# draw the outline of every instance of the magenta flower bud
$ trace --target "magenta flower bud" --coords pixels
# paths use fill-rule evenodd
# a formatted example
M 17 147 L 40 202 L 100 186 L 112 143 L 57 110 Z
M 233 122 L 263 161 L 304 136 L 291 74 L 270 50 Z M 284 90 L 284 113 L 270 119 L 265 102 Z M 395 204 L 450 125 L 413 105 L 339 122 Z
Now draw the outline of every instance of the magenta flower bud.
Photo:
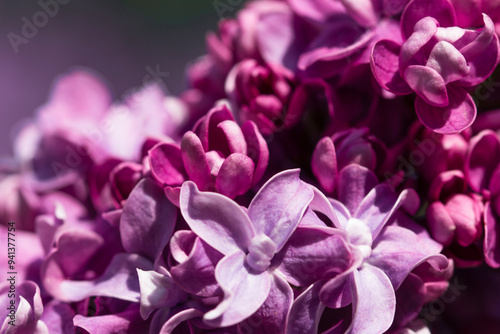
M 337 171 L 341 171 L 345 167 L 352 164 L 360 165 L 375 173 L 383 168 L 383 164 L 386 162 L 387 150 L 384 144 L 374 136 L 370 134 L 368 128 L 361 128 L 357 129 L 352 129 L 336 133 L 331 137 L 325 137 L 318 142 L 314 151 L 311 164 L 314 175 L 326 192 L 332 193 L 337 175 Z
M 427 127 L 435 132 L 447 134 L 458 133 L 469 127 L 476 117 L 476 106 L 466 89 L 482 82 L 492 73 L 498 62 L 499 44 L 492 20 L 487 15 L 483 15 L 483 27 L 476 30 L 468 30 L 456 27 L 444 28 L 455 26 L 455 15 L 451 4 L 444 0 L 436 1 L 429 12 L 425 1 L 414 0 L 408 4 L 402 16 L 401 29 L 407 40 L 401 45 L 393 41 L 383 40 L 377 43 L 372 50 L 371 67 L 376 79 L 383 88 L 397 95 L 405 95 L 414 92 L 418 95 L 415 102 L 416 112 L 421 122 Z
M 287 71 L 283 69 L 260 65 L 254 59 L 247 59 L 236 65 L 230 73 L 226 82 L 226 90 L 228 95 L 239 111 L 239 116 L 242 122 L 250 120 L 256 123 L 260 130 L 264 135 L 268 135 L 285 127 L 289 127 L 298 121 L 298 115 L 287 111 L 288 107 L 287 105 L 290 99 L 294 84 L 293 76 Z M 296 110 L 294 107 L 289 110 Z
M 174 144 L 162 143 L 155 146 L 149 153 L 152 173 L 156 180 L 167 186 L 166 192 L 168 197 L 177 203 L 179 186 L 186 180 L 193 180 L 199 188 L 205 191 L 215 191 L 232 198 L 245 193 L 261 179 L 267 166 L 269 155 L 267 145 L 253 121 L 247 121 L 240 127 L 234 120 L 233 116 L 226 106 L 221 106 L 213 109 L 195 124 L 194 131 L 189 131 L 183 136 L 180 148 Z
M 482 236 L 482 228 L 481 224 L 482 206 L 481 200 L 475 196 L 466 194 L 466 185 L 465 178 L 462 172 L 457 170 L 440 173 L 434 180 L 429 191 L 429 198 L 431 201 L 427 211 L 427 216 L 429 224 L 430 232 L 434 239 L 446 246 L 450 246 L 454 240 L 460 245 L 465 247 L 470 245 Z
M 410 131 L 410 138 L 408 158 L 409 161 L 426 181 L 430 183 L 440 173 L 450 170 L 463 170 L 468 148 L 469 131 L 458 134 L 446 135 L 438 134 L 416 122 Z

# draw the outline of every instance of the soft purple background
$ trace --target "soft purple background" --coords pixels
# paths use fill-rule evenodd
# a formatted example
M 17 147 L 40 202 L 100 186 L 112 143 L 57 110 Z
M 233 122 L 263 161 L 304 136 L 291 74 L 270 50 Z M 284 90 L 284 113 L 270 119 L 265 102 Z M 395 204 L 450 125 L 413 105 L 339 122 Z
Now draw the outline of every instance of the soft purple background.
M 161 71 L 170 73 L 164 80 L 169 92 L 178 93 L 184 85 L 184 71 L 187 63 L 204 53 L 204 36 L 207 30 L 215 30 L 219 17 L 210 0 L 106 0 L 70 0 L 68 4 L 59 5 L 59 12 L 49 20 L 27 44 L 20 44 L 19 53 L 15 53 L 7 37 L 9 31 L 21 35 L 23 16 L 33 23 L 33 15 L 42 9 L 37 1 L 1 0 L 0 8 L 0 157 L 11 152 L 13 130 L 19 121 L 34 114 L 35 109 L 46 101 L 53 79 L 75 66 L 84 66 L 94 69 L 107 79 L 117 98 L 128 90 L 140 86 L 148 73 L 147 67 L 154 68 L 158 65 Z

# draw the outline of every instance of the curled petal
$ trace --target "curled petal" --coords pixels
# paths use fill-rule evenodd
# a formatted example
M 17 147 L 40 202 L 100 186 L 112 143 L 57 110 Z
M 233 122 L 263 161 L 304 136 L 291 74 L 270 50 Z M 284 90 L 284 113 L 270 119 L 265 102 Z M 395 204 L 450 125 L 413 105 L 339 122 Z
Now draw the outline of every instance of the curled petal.
M 236 122 L 230 120 L 226 120 L 218 124 L 217 127 L 221 129 L 227 141 L 229 148 L 230 152 L 233 153 L 247 154 L 247 144 L 242 131 Z
M 407 38 L 406 42 L 402 45 L 399 60 L 400 73 L 402 74 L 408 66 L 416 64 L 415 59 L 418 56 L 424 60 L 421 54 L 422 49 L 434 36 L 438 30 L 439 23 L 432 17 L 426 17 L 416 23 L 411 25 L 411 31 Z
M 286 333 L 289 334 L 316 333 L 319 325 L 319 322 L 325 306 L 319 299 L 319 291 L 322 285 L 320 282 L 312 285 L 307 289 L 298 297 L 297 297 L 292 305 L 288 318 L 287 330 Z
M 378 240 L 374 243 L 372 253 L 370 257 L 367 261 L 372 265 L 382 270 L 390 280 L 396 291 L 407 276 L 415 267 L 424 262 L 428 262 L 435 268 L 441 271 L 445 270 L 448 266 L 448 261 L 446 257 L 440 254 L 442 246 L 433 240 L 427 237 L 420 237 L 411 231 L 407 229 L 396 226 L 387 226 L 381 233 Z
M 445 81 L 444 81 L 442 76 L 435 70 L 430 67 L 418 65 L 411 65 L 406 68 L 403 75 L 405 80 L 412 89 L 422 99 L 427 103 L 433 106 L 440 107 L 446 107 L 449 103 Z
M 447 84 L 454 81 L 457 81 L 468 75 L 470 69 L 466 59 L 453 45 L 445 41 L 439 41 L 433 48 L 429 56 L 426 66 L 436 70 L 443 79 L 446 85 Z
M 189 179 L 196 183 L 198 187 L 205 190 L 207 187 L 211 187 L 213 181 L 210 172 L 209 166 L 205 155 L 205 151 L 199 138 L 194 133 L 189 131 L 183 136 L 181 144 L 182 158 Z
M 238 153 L 233 153 L 224 160 L 216 178 L 215 188 L 218 192 L 230 198 L 232 198 L 245 193 L 250 189 L 255 166 L 252 160 L 248 156 Z
M 499 43 L 494 24 L 490 17 L 483 13 L 484 26 L 480 32 L 478 37 L 472 42 L 459 50 L 463 55 L 467 61 L 470 68 L 469 75 L 460 81 L 460 85 L 469 87 L 479 84 L 492 74 L 498 62 L 499 54 L 500 50 Z
M 157 256 L 167 244 L 173 232 L 177 217 L 177 208 L 166 198 L 162 189 L 153 181 L 149 179 L 143 179 L 137 185 L 132 192 L 124 206 L 120 222 L 120 233 L 124 247 L 128 252 L 141 254 L 155 261 Z
M 437 107 L 429 104 L 419 97 L 418 96 L 415 102 L 415 109 L 419 118 L 423 125 L 437 133 L 448 134 L 458 133 L 468 128 L 473 123 L 476 116 L 476 106 L 471 97 L 463 88 L 451 85 L 447 85 L 447 89 L 449 102 L 449 105 L 445 107 Z
M 182 160 L 182 154 L 180 149 L 178 146 L 168 143 L 159 143 L 148 152 L 151 166 L 151 171 L 156 180 L 166 185 L 173 186 L 178 186 L 182 184 L 187 177 Z
M 267 144 L 265 140 L 262 136 L 254 122 L 248 121 L 241 126 L 241 129 L 245 137 L 247 144 L 247 155 L 253 161 L 255 165 L 255 169 L 254 174 L 252 180 L 252 186 L 256 184 L 263 176 L 268 164 L 269 158 L 269 152 Z
M 379 269 L 375 267 L 367 265 L 359 270 L 355 270 L 350 277 L 351 285 L 351 291 L 353 298 L 353 315 L 352 322 L 347 332 L 361 334 L 384 333 L 391 325 L 394 318 L 396 303 L 394 290 L 388 277 Z
M 490 130 L 484 130 L 471 139 L 469 149 L 466 159 L 465 171 L 468 182 L 472 189 L 477 192 L 487 189 L 495 169 L 500 161 L 500 139 L 496 133 Z
M 210 297 L 219 293 L 219 286 L 215 278 L 215 266 L 223 257 L 223 255 L 208 245 L 200 239 L 196 238 L 188 257 L 179 264 L 171 268 L 170 270 L 172 277 L 177 283 L 181 287 L 187 292 L 202 297 Z
M 393 41 L 387 40 L 382 40 L 376 43 L 372 51 L 370 63 L 372 71 L 377 81 L 381 86 L 383 88 L 397 95 L 405 95 L 410 94 L 412 90 L 400 75 L 399 66 L 399 57 L 401 49 L 400 45 Z
M 318 142 L 313 153 L 311 164 L 312 170 L 316 178 L 320 184 L 323 189 L 328 193 L 332 193 L 334 189 L 336 176 L 337 176 L 337 161 L 334 143 L 330 137 L 325 137 Z
M 378 180 L 375 174 L 365 167 L 356 164 L 352 164 L 345 167 L 340 171 L 338 179 L 338 198 L 340 202 L 344 204 L 349 211 L 352 216 L 364 198 L 370 191 L 374 187 L 378 184 Z
M 419 197 L 413 189 L 405 189 L 397 198 L 396 196 L 391 188 L 386 184 L 380 184 L 373 188 L 360 204 L 354 216 L 356 218 L 366 223 L 369 227 L 372 233 L 373 240 L 375 240 L 382 229 L 398 208 L 406 202 L 419 202 Z

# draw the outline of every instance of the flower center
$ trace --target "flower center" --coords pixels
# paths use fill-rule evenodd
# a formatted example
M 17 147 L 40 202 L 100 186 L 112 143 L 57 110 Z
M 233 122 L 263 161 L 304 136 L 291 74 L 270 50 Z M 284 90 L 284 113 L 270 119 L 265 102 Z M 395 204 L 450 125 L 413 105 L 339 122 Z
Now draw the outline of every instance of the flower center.
M 250 244 L 248 248 L 248 253 L 246 257 L 246 261 L 249 266 L 254 270 L 259 273 L 263 272 L 269 267 L 276 250 L 276 246 L 274 242 L 267 236 L 263 234 L 259 234 L 252 239 Z
M 372 235 L 370 230 L 366 223 L 360 220 L 355 218 L 350 218 L 347 224 L 346 229 L 349 235 L 350 243 L 356 247 L 360 251 L 362 255 L 364 260 L 370 257 L 372 250 Z

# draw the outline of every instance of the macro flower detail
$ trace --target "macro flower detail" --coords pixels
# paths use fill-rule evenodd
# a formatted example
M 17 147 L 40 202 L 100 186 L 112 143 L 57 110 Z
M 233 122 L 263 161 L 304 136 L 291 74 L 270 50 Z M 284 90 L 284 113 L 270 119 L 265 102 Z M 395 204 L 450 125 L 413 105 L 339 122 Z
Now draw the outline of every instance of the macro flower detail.
M 195 125 L 193 131 L 189 131 L 183 136 L 180 148 L 176 144 L 166 143 L 160 143 L 150 150 L 149 155 L 153 174 L 157 180 L 165 185 L 167 195 L 177 203 L 179 185 L 185 180 L 192 180 L 202 190 L 216 191 L 229 197 L 233 198 L 246 192 L 262 178 L 268 163 L 269 155 L 267 144 L 254 123 L 250 121 L 245 122 L 241 127 L 237 125 L 231 113 L 225 105 L 213 109 Z
M 372 70 L 379 84 L 385 89 L 397 95 L 416 93 L 415 110 L 421 122 L 430 129 L 439 133 L 447 134 L 458 133 L 471 126 L 476 116 L 476 106 L 466 89 L 484 81 L 493 71 L 498 62 L 499 44 L 492 21 L 487 15 L 483 15 L 484 26 L 474 31 L 453 26 L 454 13 L 452 7 L 444 5 L 436 18 L 428 16 L 414 22 L 422 12 L 420 5 L 424 6 L 425 1 L 413 0 L 406 9 L 402 18 L 402 29 L 406 36 L 405 42 L 401 45 L 393 41 L 385 40 L 379 41 L 373 48 L 371 59 Z
M 215 249 L 225 255 L 216 266 L 215 276 L 224 293 L 224 298 L 217 307 L 204 315 L 204 321 L 209 324 L 227 326 L 235 324 L 252 315 L 267 299 L 274 281 L 272 272 L 267 271 L 275 254 L 282 248 L 298 224 L 313 196 L 312 190 L 298 179 L 298 170 L 284 171 L 275 176 L 266 183 L 250 204 L 247 214 L 240 206 L 221 195 L 199 192 L 193 182 L 186 182 L 181 189 L 180 202 L 181 211 L 186 221 L 197 235 Z
M 150 6 L 128 5 L 122 17 L 136 29 L 120 45 L 133 46 L 139 54 L 119 53 L 114 41 L 105 38 L 111 54 L 120 54 L 120 61 L 99 66 L 110 76 L 108 82 L 96 72 L 79 67 L 57 76 L 44 104 L 12 130 L 12 156 L 0 157 L 0 247 L 6 252 L 0 266 L 7 279 L 0 283 L 1 333 L 248 334 L 363 334 L 500 333 L 500 94 L 499 50 L 500 0 L 425 0 L 197 0 L 162 13 Z M 13 66 L 7 49 L 4 62 L 2 127 L 40 95 L 29 85 L 43 81 L 51 66 L 22 75 L 16 69 L 34 66 Z M 177 37 L 205 24 L 211 7 L 221 19 L 205 37 L 205 53 L 188 64 L 184 74 L 186 87 L 179 87 L 180 57 L 159 57 L 169 64 L 142 64 L 148 53 L 133 43 L 147 35 L 150 44 L 177 52 L 199 52 L 183 43 L 196 40 Z M 37 32 L 45 15 L 55 20 L 39 40 L 21 48 L 26 55 L 44 45 L 43 56 L 58 49 L 46 39 L 60 20 L 72 35 L 73 20 L 54 19 L 63 1 L 45 0 L 34 3 L 35 15 L 22 17 L 21 37 L 10 31 L 7 36 L 17 54 L 29 31 Z M 172 27 L 191 26 L 174 34 L 181 49 L 159 36 L 140 33 L 150 24 L 163 29 L 165 23 Z M 85 6 L 108 9 L 124 5 L 93 2 Z M 137 76 L 145 78 L 132 90 L 123 87 Z M 103 36 L 90 29 L 92 40 L 103 42 Z M 97 61 L 95 50 L 87 47 L 86 39 L 78 39 Z M 14 57 L 18 60 L 42 58 L 45 65 L 52 57 Z M 121 69 L 127 60 L 138 65 Z M 13 1 L 10 7 L 30 8 Z M 75 15 L 69 6 L 64 15 Z
M 396 303 L 395 292 L 412 270 L 422 263 L 428 262 L 435 268 L 442 271 L 449 267 L 448 259 L 439 253 L 442 247 L 427 236 L 420 236 L 408 228 L 388 224 L 400 206 L 416 209 L 418 205 L 416 194 L 410 190 L 404 190 L 398 198 L 386 184 L 375 185 L 367 194 L 363 188 L 359 188 L 352 196 L 340 199 L 349 201 L 350 210 L 339 201 L 321 196 L 317 199 L 324 203 L 316 206 L 332 221 L 334 227 L 346 231 L 348 238 L 348 242 L 354 255 L 354 265 L 347 271 L 329 280 L 313 284 L 297 298 L 292 307 L 288 333 L 314 332 L 319 320 L 316 314 L 320 315 L 326 307 L 336 309 L 344 307 L 352 303 L 352 320 L 345 332 L 365 333 L 384 332 L 391 326 L 394 318 Z M 355 178 L 364 178 L 370 174 L 357 173 Z M 307 310 L 309 316 L 298 315 Z M 351 184 L 356 180 L 352 180 L 344 184 Z M 362 179 L 355 183 L 363 184 Z M 360 169 L 364 167 L 352 166 Z

